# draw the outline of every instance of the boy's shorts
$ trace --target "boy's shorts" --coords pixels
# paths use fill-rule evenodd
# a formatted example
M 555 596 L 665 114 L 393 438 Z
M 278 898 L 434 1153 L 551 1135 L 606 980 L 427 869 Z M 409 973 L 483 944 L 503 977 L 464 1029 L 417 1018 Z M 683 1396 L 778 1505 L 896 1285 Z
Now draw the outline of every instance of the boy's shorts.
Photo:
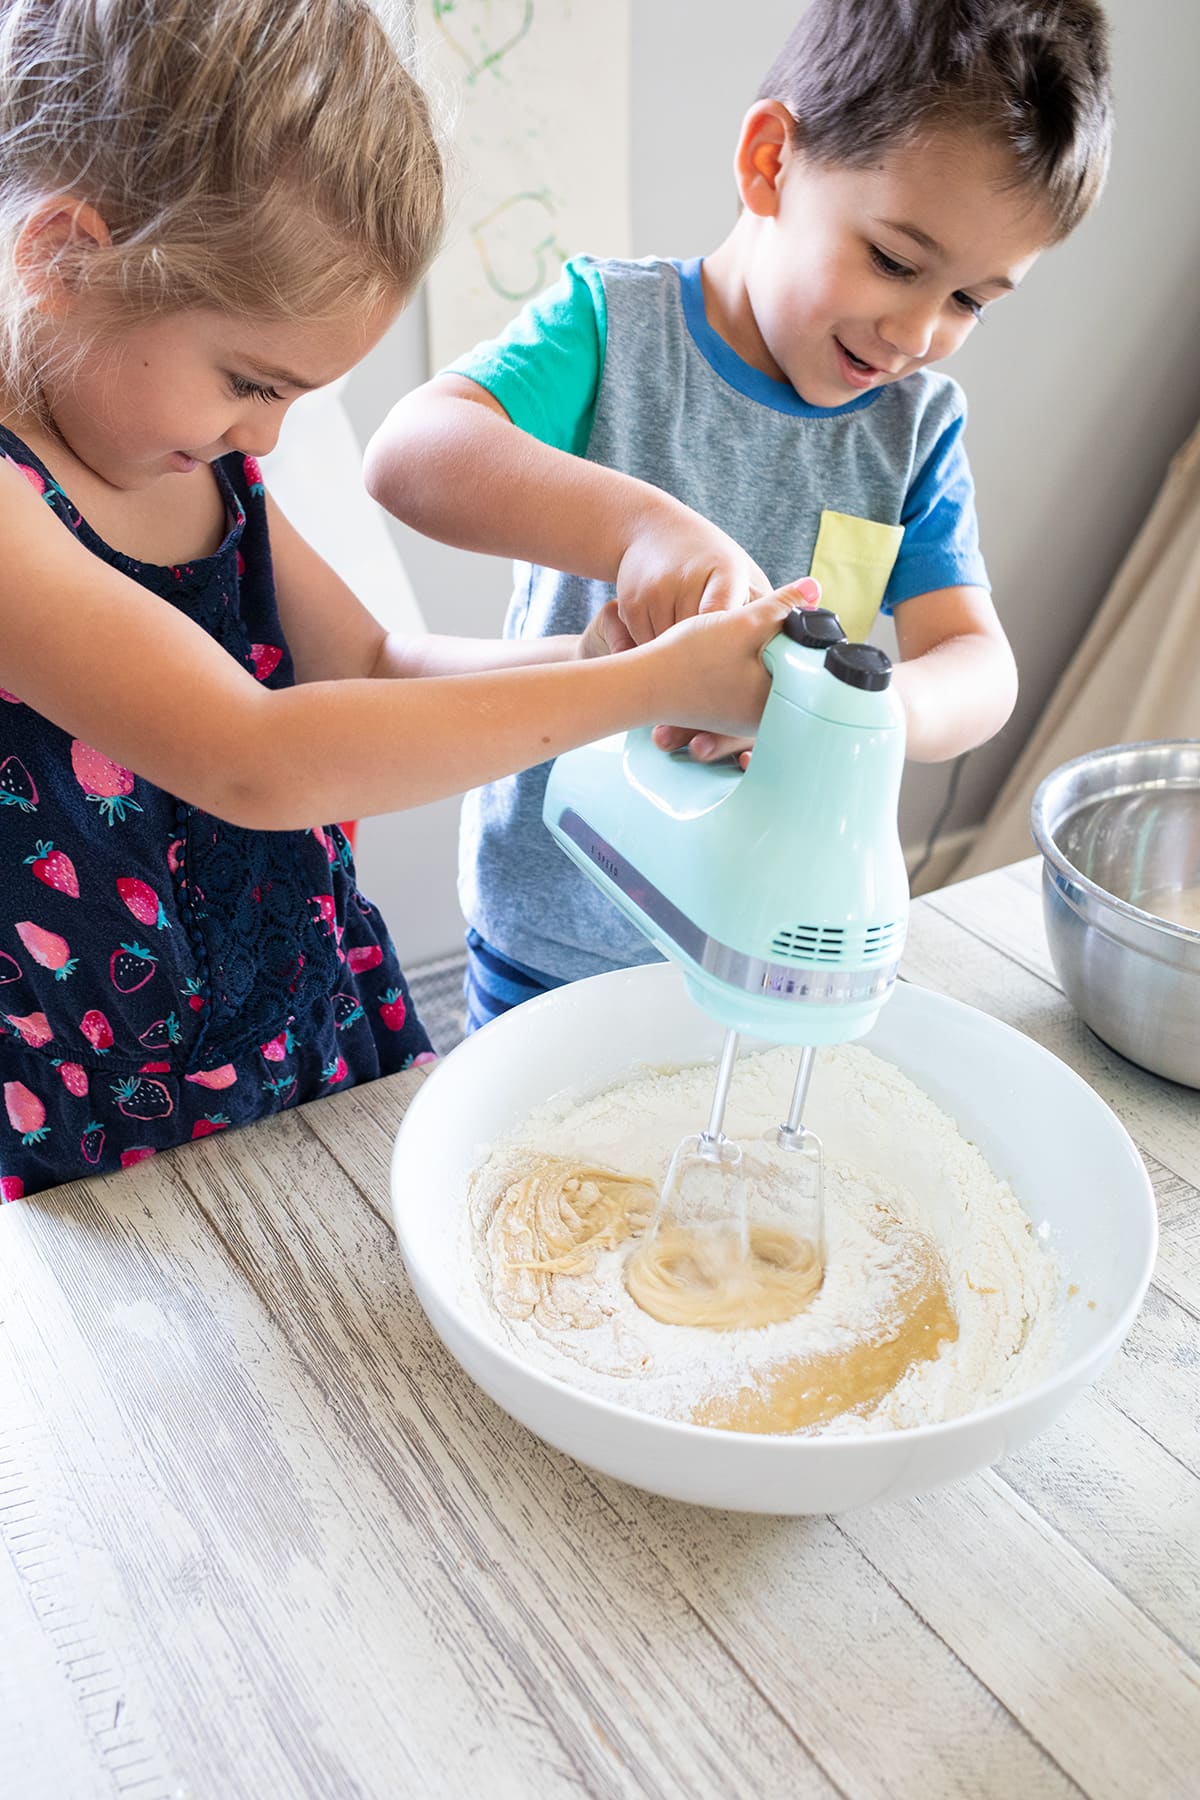
M 505 957 L 486 942 L 472 927 L 466 933 L 467 965 L 464 987 L 466 999 L 466 1033 L 470 1034 L 496 1017 L 538 994 L 566 985 L 564 980 L 538 971 Z

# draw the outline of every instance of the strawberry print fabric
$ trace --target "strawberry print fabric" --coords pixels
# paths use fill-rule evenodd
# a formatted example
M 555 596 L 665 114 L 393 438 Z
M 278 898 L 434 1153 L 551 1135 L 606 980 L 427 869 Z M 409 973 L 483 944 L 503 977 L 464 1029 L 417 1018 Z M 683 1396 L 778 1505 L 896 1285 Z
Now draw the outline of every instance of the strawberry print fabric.
M 0 1199 L 15 1199 L 72 1178 L 123 1166 L 178 1143 L 223 1130 L 432 1056 L 382 920 L 356 886 L 351 850 L 340 827 L 252 833 L 202 813 L 69 735 L 0 686 Z M 174 568 L 143 564 L 105 545 L 22 441 L 0 427 L 0 448 L 90 551 L 191 617 L 267 687 L 291 686 L 295 675 L 275 602 L 261 475 L 253 458 L 229 455 L 213 466 L 228 508 L 229 532 L 214 556 Z

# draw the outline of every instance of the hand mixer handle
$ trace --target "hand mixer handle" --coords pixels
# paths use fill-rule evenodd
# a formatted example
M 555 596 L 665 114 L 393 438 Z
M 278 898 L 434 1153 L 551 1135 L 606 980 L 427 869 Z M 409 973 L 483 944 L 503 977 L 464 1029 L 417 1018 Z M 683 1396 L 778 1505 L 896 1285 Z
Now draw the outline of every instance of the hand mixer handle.
M 713 811 L 743 789 L 770 807 L 776 805 L 782 788 L 798 771 L 815 767 L 805 755 L 814 719 L 870 731 L 903 729 L 903 712 L 897 696 L 887 692 L 892 665 L 882 651 L 848 641 L 834 613 L 824 608 L 793 608 L 761 654 L 772 681 L 756 741 L 758 747 L 744 775 L 734 762 L 700 763 L 685 753 L 669 757 L 655 746 L 650 728 L 631 730 L 622 742 L 622 764 L 627 778 L 646 801 L 671 818 L 695 820 Z
M 848 640 L 835 614 L 825 609 L 792 609 L 777 635 L 765 646 L 761 656 L 773 679 L 766 710 L 784 699 L 834 723 L 858 726 L 903 725 L 903 711 L 895 695 L 880 699 L 890 687 L 892 664 L 884 652 L 874 646 Z

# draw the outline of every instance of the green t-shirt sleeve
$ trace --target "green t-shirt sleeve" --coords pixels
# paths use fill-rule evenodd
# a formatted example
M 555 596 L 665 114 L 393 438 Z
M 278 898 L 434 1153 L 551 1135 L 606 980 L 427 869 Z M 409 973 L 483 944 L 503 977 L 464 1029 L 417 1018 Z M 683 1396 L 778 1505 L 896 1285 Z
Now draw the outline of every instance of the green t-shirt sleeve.
M 591 430 L 604 358 L 606 338 L 605 294 L 599 268 L 581 258 L 566 262 L 560 281 L 526 306 L 501 337 L 483 342 L 441 372 L 462 375 L 485 389 L 498 401 L 515 425 L 546 444 L 577 455 L 585 453 Z

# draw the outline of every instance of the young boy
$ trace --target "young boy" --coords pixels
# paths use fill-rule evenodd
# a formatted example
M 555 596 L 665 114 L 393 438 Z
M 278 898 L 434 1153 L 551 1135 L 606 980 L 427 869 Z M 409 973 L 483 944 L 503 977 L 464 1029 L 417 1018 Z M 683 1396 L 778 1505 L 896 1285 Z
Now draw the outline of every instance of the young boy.
M 740 214 L 725 241 L 700 262 L 572 260 L 557 287 L 529 306 L 501 340 L 484 344 L 397 405 L 368 450 L 367 481 L 376 498 L 420 531 L 463 547 L 521 558 L 505 629 L 510 637 L 579 631 L 615 596 L 612 647 L 642 642 L 694 612 L 736 605 L 810 571 L 851 637 L 865 638 L 879 609 L 893 614 L 901 660 L 894 679 L 907 711 L 909 757 L 947 759 L 990 738 L 1010 715 L 1017 693 L 1014 660 L 988 593 L 963 438 L 965 403 L 956 382 L 929 369 L 961 345 L 984 312 L 1018 286 L 1044 247 L 1065 238 L 1098 197 L 1106 172 L 1111 125 L 1106 24 L 1095 0 L 813 0 L 744 119 L 734 159 Z M 541 825 L 547 764 L 470 794 L 464 812 L 460 894 L 469 925 L 468 1022 L 474 1027 L 532 993 L 606 969 L 655 959 L 649 944 L 561 854 Z M 728 755 L 729 741 L 691 736 L 693 756 Z M 688 735 L 664 725 L 655 736 L 664 749 L 683 745 Z

